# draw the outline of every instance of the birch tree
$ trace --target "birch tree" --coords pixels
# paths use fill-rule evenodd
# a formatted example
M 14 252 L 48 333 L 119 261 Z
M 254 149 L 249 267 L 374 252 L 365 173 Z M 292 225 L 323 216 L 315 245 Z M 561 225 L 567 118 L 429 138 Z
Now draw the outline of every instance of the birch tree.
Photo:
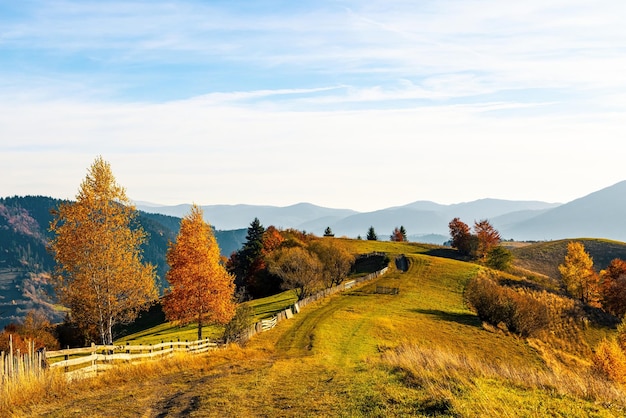
M 72 319 L 83 331 L 95 330 L 99 335 L 102 344 L 113 344 L 113 327 L 117 324 L 130 322 L 157 297 L 155 282 L 156 273 L 153 265 L 143 262 L 141 246 L 146 241 L 146 233 L 135 221 L 137 212 L 126 196 L 125 189 L 116 183 L 109 163 L 98 157 L 88 171 L 86 178 L 81 184 L 75 202 L 62 203 L 55 212 L 50 228 L 54 236 L 49 245 L 58 265 L 53 279 L 60 301 L 70 309 Z

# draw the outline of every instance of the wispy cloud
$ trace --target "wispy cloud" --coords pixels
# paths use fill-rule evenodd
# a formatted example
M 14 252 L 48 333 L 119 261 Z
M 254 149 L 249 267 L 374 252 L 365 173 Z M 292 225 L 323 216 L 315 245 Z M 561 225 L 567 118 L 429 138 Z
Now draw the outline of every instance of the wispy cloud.
M 14 179 L 13 172 L 28 176 L 23 159 L 63 180 L 62 167 L 71 167 L 82 176 L 93 155 L 104 154 L 115 161 L 142 200 L 149 200 L 168 184 L 184 183 L 167 192 L 170 200 L 203 200 L 186 196 L 205 193 L 209 183 L 216 202 L 270 202 L 274 199 L 323 201 L 325 189 L 352 190 L 357 183 L 383 188 L 393 183 L 387 175 L 409 179 L 392 192 L 396 205 L 420 197 L 453 202 L 485 194 L 475 189 L 489 185 L 499 197 L 513 197 L 513 192 L 538 200 L 565 188 L 562 177 L 574 178 L 568 197 L 584 184 L 589 192 L 622 177 L 618 153 L 606 152 L 614 141 L 623 139 L 626 98 L 626 28 L 620 20 L 626 13 L 626 3 L 615 0 L 572 0 L 505 2 L 492 0 L 279 2 L 271 7 L 259 2 L 149 1 L 36 1 L 0 3 L 0 165 L 3 179 Z M 591 178 L 575 166 L 601 160 L 602 179 Z M 366 189 L 360 195 L 329 192 L 338 206 L 364 199 Z M 460 182 L 454 167 L 470 167 L 472 188 Z M 18 184 L 5 180 L 0 189 L 19 194 Z M 249 189 L 243 184 L 247 175 L 259 182 Z M 232 189 L 246 194 L 226 199 Z M 437 172 L 437 183 L 418 180 L 431 178 Z M 549 187 L 539 196 L 538 183 Z M 56 164 L 46 162 L 53 154 Z M 483 170 L 481 160 L 490 161 Z

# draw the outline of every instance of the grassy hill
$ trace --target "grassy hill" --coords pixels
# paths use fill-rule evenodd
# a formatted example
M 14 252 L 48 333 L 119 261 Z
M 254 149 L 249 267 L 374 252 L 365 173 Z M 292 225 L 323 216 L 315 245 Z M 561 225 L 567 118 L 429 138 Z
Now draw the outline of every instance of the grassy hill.
M 514 336 L 483 324 L 464 302 L 463 293 L 466 283 L 482 269 L 477 265 L 429 255 L 434 247 L 412 244 L 363 241 L 349 241 L 356 252 L 383 251 L 393 258 L 404 253 L 410 264 L 406 272 L 395 269 L 392 261 L 390 272 L 372 282 L 308 306 L 292 319 L 282 322 L 273 330 L 257 335 L 243 347 L 233 346 L 204 355 L 119 369 L 98 379 L 73 383 L 71 388 L 48 392 L 43 401 L 36 404 L 29 402 L 18 412 L 31 416 L 65 417 L 69 415 L 106 416 L 216 416 L 347 416 L 446 416 L 451 417 L 526 416 L 611 417 L 625 415 L 624 391 L 587 372 L 588 359 L 581 357 L 580 350 L 551 349 L 547 344 Z M 599 334 L 611 331 L 595 329 L 592 325 L 577 336 L 577 345 L 591 345 Z M 398 295 L 376 294 L 376 286 L 399 287 Z
M 613 259 L 618 258 L 626 261 L 626 243 L 622 242 L 603 239 L 581 238 L 577 239 L 572 239 L 541 242 L 511 249 L 515 259 L 514 264 L 518 267 L 556 279 L 560 277 L 558 269 L 558 265 L 563 263 L 567 250 L 567 246 L 569 242 L 574 241 L 581 242 L 594 261 L 594 267 L 598 272 L 602 269 L 606 268 Z

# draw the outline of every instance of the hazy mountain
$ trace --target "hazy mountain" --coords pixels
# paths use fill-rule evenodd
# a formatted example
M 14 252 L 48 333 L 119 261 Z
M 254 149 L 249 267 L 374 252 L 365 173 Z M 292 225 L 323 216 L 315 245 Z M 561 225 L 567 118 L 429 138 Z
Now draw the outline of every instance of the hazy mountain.
M 370 226 L 374 227 L 380 239 L 387 239 L 395 227 L 404 226 L 411 236 L 417 237 L 430 235 L 445 236 L 449 235 L 448 222 L 457 216 L 470 225 L 476 220 L 490 219 L 515 213 L 510 219 L 524 220 L 545 210 L 553 208 L 560 204 L 534 201 L 513 201 L 493 199 L 482 199 L 475 201 L 448 205 L 444 205 L 429 201 L 417 201 L 408 204 L 370 212 L 361 213 L 353 210 L 324 208 L 308 203 L 302 203 L 285 207 L 244 205 L 212 205 L 202 206 L 206 220 L 216 228 L 226 230 L 233 228 L 247 228 L 256 216 L 264 226 L 273 225 L 280 228 L 294 228 L 322 235 L 326 227 L 330 227 L 336 236 L 346 236 L 350 237 L 365 236 Z M 160 206 L 153 204 L 138 202 L 137 207 L 143 211 L 182 216 L 188 212 L 190 205 Z M 428 243 L 437 237 L 430 237 Z M 512 221 L 504 218 L 507 224 Z
M 247 228 L 255 218 L 258 218 L 262 225 L 266 226 L 273 225 L 280 228 L 290 228 L 307 229 L 302 227 L 312 222 L 313 228 L 324 228 L 329 225 L 320 226 L 319 219 L 337 220 L 358 212 L 346 209 L 334 209 L 326 208 L 307 203 L 300 203 L 284 207 L 247 205 L 243 204 L 233 205 L 209 205 L 201 206 L 204 213 L 205 220 L 218 230 L 229 230 Z M 173 206 L 160 206 L 153 203 L 137 202 L 136 205 L 139 210 L 152 213 L 158 213 L 181 217 L 189 213 L 190 205 L 186 204 Z
M 500 231 L 504 236 L 512 237 L 518 240 L 548 240 L 585 237 L 590 238 L 604 238 L 622 241 L 626 241 L 626 223 L 624 219 L 626 212 L 626 180 L 542 213 L 528 219 L 503 227 Z

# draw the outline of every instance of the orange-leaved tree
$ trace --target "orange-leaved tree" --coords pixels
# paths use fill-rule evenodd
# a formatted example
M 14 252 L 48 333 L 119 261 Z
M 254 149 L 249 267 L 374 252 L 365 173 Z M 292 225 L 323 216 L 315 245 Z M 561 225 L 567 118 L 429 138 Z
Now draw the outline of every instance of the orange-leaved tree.
M 119 323 L 126 323 L 133 320 L 139 312 L 157 298 L 155 267 L 142 261 L 141 245 L 146 241 L 146 232 L 134 221 L 137 213 L 127 197 L 124 189 L 116 183 L 109 163 L 98 156 L 81 185 L 75 202 L 63 203 L 54 213 L 50 229 L 55 235 L 49 245 L 57 263 L 57 271 L 53 278 L 58 296 L 63 304 L 70 308 L 72 321 L 85 331 L 96 329 L 102 344 L 113 344 L 113 326 Z
M 619 318 L 623 318 L 626 313 L 626 261 L 619 259 L 613 259 L 607 268 L 600 272 L 600 276 L 602 300 L 602 304 L 604 309 Z
M 482 260 L 486 260 L 488 254 L 494 247 L 498 246 L 501 240 L 501 237 L 498 231 L 490 224 L 488 220 L 484 219 L 485 220 L 475 221 L 474 225 L 474 229 L 477 239 L 477 257 Z
M 457 216 L 449 223 L 449 227 L 451 239 L 451 246 L 455 248 L 463 255 L 467 256 L 471 255 L 472 251 L 473 236 L 472 236 L 470 228 L 467 224 L 463 222 Z
M 236 307 L 234 299 L 234 277 L 229 273 L 221 262 L 220 251 L 211 226 L 204 221 L 202 209 L 194 204 L 191 208 L 190 213 L 181 219 L 180 230 L 175 243 L 171 242 L 167 253 L 167 261 L 170 267 L 165 277 L 171 286 L 167 289 L 163 302 L 163 309 L 169 321 L 177 321 L 184 324 L 198 322 L 198 339 L 202 339 L 202 326 L 207 323 L 217 323 L 224 324 L 229 322 L 235 314 Z

